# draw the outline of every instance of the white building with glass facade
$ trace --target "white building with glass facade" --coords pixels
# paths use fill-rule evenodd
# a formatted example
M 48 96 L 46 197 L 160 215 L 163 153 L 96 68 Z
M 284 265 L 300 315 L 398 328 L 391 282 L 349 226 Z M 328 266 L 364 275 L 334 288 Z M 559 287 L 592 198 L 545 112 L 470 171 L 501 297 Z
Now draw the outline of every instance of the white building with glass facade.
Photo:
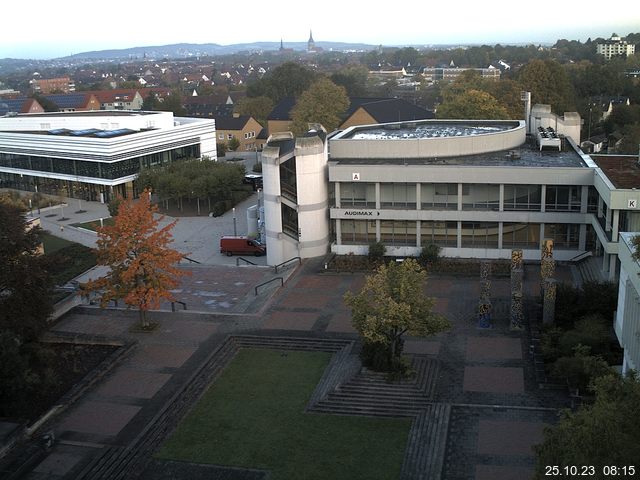
M 215 124 L 213 120 L 175 117 L 169 112 L 108 111 L 44 113 L 0 117 L 0 186 L 107 202 L 116 192 L 127 197 L 135 194 L 135 180 L 142 167 L 169 163 L 182 159 L 207 157 L 216 161 L 216 145 Z
M 632 244 L 632 238 L 640 233 L 622 233 L 619 252 L 620 268 L 619 284 L 617 310 L 615 314 L 614 329 L 620 345 L 624 351 L 622 369 L 624 373 L 632 369 L 637 371 L 640 367 L 640 263 L 632 257 L 636 249 Z

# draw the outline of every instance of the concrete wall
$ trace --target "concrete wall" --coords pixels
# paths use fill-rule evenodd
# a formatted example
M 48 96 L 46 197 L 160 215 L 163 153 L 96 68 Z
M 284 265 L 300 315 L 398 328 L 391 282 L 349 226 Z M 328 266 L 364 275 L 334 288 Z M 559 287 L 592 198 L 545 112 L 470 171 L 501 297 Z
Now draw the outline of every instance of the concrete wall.
M 354 132 L 349 129 L 330 140 L 331 158 L 364 158 L 368 159 L 383 158 L 423 158 L 446 157 L 469 155 L 513 149 L 519 147 L 525 142 L 526 136 L 525 123 L 521 121 L 511 121 L 514 127 L 510 130 L 469 136 L 460 136 L 429 138 L 422 138 L 395 140 L 391 139 L 353 139 L 348 137 Z M 432 121 L 408 122 L 423 124 L 429 123 L 444 124 L 450 123 L 453 125 L 463 123 L 459 121 L 436 120 Z M 482 123 L 491 124 L 490 120 Z M 504 124 L 506 122 L 495 122 Z
M 572 138 L 575 143 L 579 144 L 581 139 L 580 137 L 581 127 L 581 116 L 576 112 L 565 112 L 563 117 L 552 113 L 550 105 L 537 104 L 532 107 L 528 129 L 529 133 L 535 135 L 539 126 L 545 128 L 551 127 L 558 133 Z

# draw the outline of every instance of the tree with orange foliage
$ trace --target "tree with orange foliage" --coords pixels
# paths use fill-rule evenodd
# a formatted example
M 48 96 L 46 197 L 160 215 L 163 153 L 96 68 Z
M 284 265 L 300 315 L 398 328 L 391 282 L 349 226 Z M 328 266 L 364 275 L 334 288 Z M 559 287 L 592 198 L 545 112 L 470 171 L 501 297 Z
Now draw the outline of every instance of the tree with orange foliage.
M 149 328 L 146 312 L 151 309 L 158 308 L 162 301 L 175 301 L 173 294 L 169 291 L 178 285 L 179 278 L 187 273 L 177 268 L 177 263 L 182 259 L 182 254 L 168 247 L 171 240 L 171 231 L 175 225 L 175 221 L 159 229 L 158 225 L 162 218 L 153 217 L 158 208 L 150 203 L 150 192 L 145 189 L 137 202 L 127 199 L 123 200 L 114 219 L 114 225 L 98 228 L 97 253 L 98 264 L 108 266 L 111 270 L 105 276 L 82 285 L 84 293 L 99 292 L 101 298 L 100 305 L 104 308 L 109 301 L 123 299 L 128 306 L 135 306 L 139 309 L 142 328 Z

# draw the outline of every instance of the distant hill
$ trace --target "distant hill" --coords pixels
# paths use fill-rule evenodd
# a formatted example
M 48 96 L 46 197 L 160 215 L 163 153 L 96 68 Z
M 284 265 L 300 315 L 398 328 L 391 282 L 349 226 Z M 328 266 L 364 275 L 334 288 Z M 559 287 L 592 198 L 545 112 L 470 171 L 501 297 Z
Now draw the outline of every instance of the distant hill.
M 146 56 L 152 58 L 159 58 L 163 57 L 174 58 L 208 55 L 225 55 L 243 52 L 262 51 L 277 51 L 280 47 L 280 42 L 256 42 L 243 44 L 221 45 L 213 43 L 205 44 L 195 44 L 183 43 L 159 46 L 149 46 L 120 49 L 93 51 L 80 53 L 62 58 L 71 60 L 90 59 L 96 60 L 101 59 L 117 59 L 140 58 Z M 351 50 L 370 50 L 376 48 L 376 46 L 358 43 L 328 42 L 316 42 L 316 46 L 326 50 L 336 50 L 340 51 Z M 305 51 L 307 47 L 307 42 L 284 42 L 284 48 L 299 51 Z

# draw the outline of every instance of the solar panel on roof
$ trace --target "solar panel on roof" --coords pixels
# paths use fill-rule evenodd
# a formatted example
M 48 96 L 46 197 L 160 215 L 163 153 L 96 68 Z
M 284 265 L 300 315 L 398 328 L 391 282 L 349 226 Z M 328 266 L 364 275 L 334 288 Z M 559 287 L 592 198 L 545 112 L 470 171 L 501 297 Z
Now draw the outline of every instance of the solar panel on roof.
M 81 136 L 90 135 L 100 131 L 100 130 L 93 128 L 89 129 L 77 130 L 70 131 L 70 135 L 77 136 Z
M 49 129 L 48 134 L 55 135 L 61 135 L 65 134 L 69 132 L 70 131 L 64 128 L 58 128 L 60 129 L 56 129 L 50 130 Z
M 128 134 L 136 132 L 133 130 L 125 128 L 113 130 L 105 131 L 100 131 L 95 133 L 95 136 L 101 138 L 111 138 Z

